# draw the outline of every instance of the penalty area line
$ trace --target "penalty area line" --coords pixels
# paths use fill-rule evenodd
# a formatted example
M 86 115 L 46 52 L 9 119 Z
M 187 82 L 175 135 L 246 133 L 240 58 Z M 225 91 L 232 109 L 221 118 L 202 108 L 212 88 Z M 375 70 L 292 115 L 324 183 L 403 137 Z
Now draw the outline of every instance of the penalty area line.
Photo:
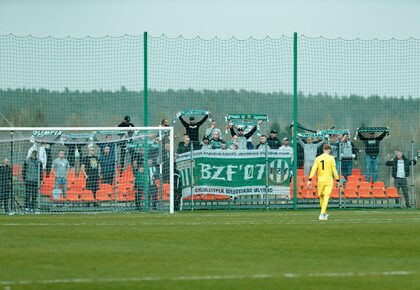
M 339 272 L 335 273 L 331 272 L 299 274 L 297 273 L 273 274 L 236 275 L 214 275 L 192 276 L 164 277 L 157 276 L 129 277 L 89 278 L 58 279 L 40 280 L 18 280 L 0 281 L 0 285 L 5 286 L 19 285 L 48 284 L 80 284 L 103 283 L 113 283 L 159 281 L 195 281 L 218 280 L 259 279 L 284 278 L 303 278 L 320 277 L 324 278 L 345 277 L 376 276 L 403 276 L 414 275 L 417 273 L 413 271 L 385 271 L 383 272 Z

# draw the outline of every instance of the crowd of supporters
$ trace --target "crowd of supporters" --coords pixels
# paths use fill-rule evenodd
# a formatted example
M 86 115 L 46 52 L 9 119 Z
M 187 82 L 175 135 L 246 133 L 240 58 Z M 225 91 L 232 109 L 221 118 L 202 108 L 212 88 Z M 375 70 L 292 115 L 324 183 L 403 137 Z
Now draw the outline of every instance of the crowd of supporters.
M 297 147 L 297 168 L 304 168 L 304 176 L 307 177 L 309 173 L 316 157 L 322 154 L 322 145 L 326 143 L 331 146 L 332 154 L 335 159 L 337 168 L 344 179 L 343 181 L 344 185 L 352 172 L 353 167 L 357 167 L 361 152 L 365 151 L 365 162 L 366 166 L 365 170 L 366 180 L 373 183 L 378 180 L 378 171 L 380 155 L 380 144 L 388 133 L 386 132 L 379 133 L 371 132 L 365 133 L 357 132 L 358 139 L 363 142 L 364 148 L 357 148 L 351 140 L 349 134 L 334 134 L 319 138 L 314 138 L 309 136 L 306 138 L 298 138 Z M 253 143 L 252 138 L 257 131 L 258 124 L 251 127 L 236 127 L 230 122 L 227 128 L 230 136 L 225 140 L 220 129 L 216 127 L 216 122 L 212 121 L 210 127 L 206 129 L 204 134 L 200 140 L 199 129 L 205 122 L 210 115 L 206 115 L 197 123 L 194 117 L 190 117 L 187 123 L 181 115 L 179 118 L 186 130 L 178 147 L 176 153 L 180 154 L 194 150 L 279 150 L 289 155 L 293 159 L 294 154 L 293 145 L 291 147 L 287 135 L 280 142 L 277 130 L 271 130 L 268 137 L 264 134 L 259 134 L 259 143 Z M 386 162 L 385 165 L 392 166 L 392 175 L 395 179 L 394 183 L 398 190 L 401 188 L 405 197 L 406 206 L 410 208 L 408 193 L 407 178 L 410 174 L 409 165 L 416 165 L 416 160 L 410 160 L 400 151 L 395 151 L 395 158 Z
M 150 134 L 148 138 L 149 147 L 146 161 L 144 151 L 139 151 L 129 147 L 127 139 L 114 140 L 111 134 L 105 136 L 105 141 L 94 140 L 90 143 L 81 143 L 73 142 L 63 143 L 67 150 L 60 150 L 56 159 L 52 155 L 52 146 L 58 143 L 50 142 L 34 142 L 33 146 L 29 148 L 26 159 L 23 164 L 22 179 L 25 185 L 24 207 L 28 210 L 34 210 L 39 189 L 44 177 L 49 177 L 50 173 L 54 172 L 56 190 L 61 188 L 61 195 L 66 198 L 67 175 L 70 169 L 74 168 L 81 171 L 86 180 L 86 189 L 91 190 L 94 196 L 98 190 L 99 183 L 113 185 L 117 176 L 127 166 L 126 157 L 129 157 L 130 167 L 135 178 L 136 200 L 136 206 L 140 209 L 142 196 L 146 183 L 150 193 L 152 206 L 156 208 L 156 179 L 160 178 L 164 182 L 169 182 L 169 135 L 162 135 Z M 225 137 L 215 121 L 211 121 L 210 126 L 204 129 L 201 136 L 200 129 L 209 117 L 209 111 L 198 123 L 192 115 L 187 122 L 182 116 L 178 117 L 186 131 L 176 149 L 176 155 L 198 150 L 278 150 L 290 156 L 293 163 L 294 151 L 287 136 L 279 139 L 277 130 L 272 129 L 267 135 L 259 131 L 260 120 L 252 126 L 237 126 L 232 123 L 227 124 Z M 353 166 L 357 166 L 359 156 L 362 149 L 356 147 L 347 134 L 336 134 L 323 138 L 298 138 L 297 149 L 297 168 L 304 168 L 304 174 L 307 178 L 316 157 L 322 153 L 322 146 L 325 142 L 330 145 L 338 170 L 346 180 L 352 173 Z M 366 181 L 377 182 L 380 150 L 380 143 L 387 133 L 378 134 L 372 133 L 358 133 L 358 138 L 363 142 L 366 161 Z M 395 158 L 387 161 L 386 165 L 392 167 L 392 175 L 395 179 L 395 186 L 402 189 L 408 206 L 408 188 L 406 179 L 410 173 L 409 166 L 417 161 L 409 160 L 400 152 L 396 152 Z M 8 159 L 3 159 L 0 165 L 0 204 L 7 213 L 12 185 L 12 172 Z M 127 115 L 117 127 L 135 127 Z M 162 119 L 160 126 L 167 127 L 171 123 L 166 119 Z M 258 142 L 252 143 L 256 132 L 259 136 Z M 88 147 L 86 156 L 82 153 L 84 145 Z M 145 162 L 149 172 L 145 172 Z M 117 151 L 120 155 L 117 163 Z M 159 148 L 159 141 L 163 146 Z M 127 132 L 129 137 L 132 132 Z

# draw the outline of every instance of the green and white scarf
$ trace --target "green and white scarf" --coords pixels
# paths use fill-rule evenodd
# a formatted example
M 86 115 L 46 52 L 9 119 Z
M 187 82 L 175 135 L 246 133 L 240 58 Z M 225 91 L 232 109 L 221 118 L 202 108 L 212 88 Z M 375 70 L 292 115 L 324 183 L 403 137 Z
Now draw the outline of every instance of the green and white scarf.
M 267 114 L 227 114 L 225 117 L 226 123 L 227 121 L 236 120 L 241 120 L 260 121 L 264 121 L 269 122 L 269 119 Z
M 179 111 L 176 115 L 176 117 L 173 121 L 173 123 L 176 123 L 180 116 L 194 116 L 209 115 L 208 121 L 212 122 L 211 116 L 209 111 L 207 110 L 182 110 L 184 111 Z
M 356 130 L 355 139 L 356 141 L 359 133 L 382 133 L 386 132 L 386 138 L 388 138 L 390 134 L 389 135 L 390 131 L 389 127 L 361 127 L 363 128 L 359 128 Z

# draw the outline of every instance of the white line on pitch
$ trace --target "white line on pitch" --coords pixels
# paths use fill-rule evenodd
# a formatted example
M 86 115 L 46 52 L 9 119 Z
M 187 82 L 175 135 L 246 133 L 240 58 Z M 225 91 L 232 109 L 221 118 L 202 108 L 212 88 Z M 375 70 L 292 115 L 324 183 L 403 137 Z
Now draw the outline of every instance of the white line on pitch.
M 240 275 L 216 275 L 194 276 L 163 277 L 155 276 L 132 277 L 98 278 L 84 278 L 62 279 L 36 280 L 20 280 L 0 281 L 0 285 L 21 285 L 44 284 L 64 284 L 101 283 L 108 282 L 112 283 L 125 282 L 136 282 L 159 281 L 186 281 L 225 280 L 250 279 L 290 278 L 297 278 L 320 277 L 328 278 L 339 277 L 377 276 L 404 276 L 417 274 L 413 271 L 387 271 L 383 272 L 341 272 L 333 273 L 329 272 L 321 273 L 308 273 L 304 274 L 288 273 L 278 275 L 270 274 Z
M 316 218 L 301 220 L 290 219 L 282 221 L 246 221 L 242 220 L 234 221 L 219 221 L 215 220 L 209 221 L 185 222 L 181 221 L 165 222 L 149 222 L 145 221 L 129 222 L 96 222 L 92 223 L 88 222 L 76 223 L 66 222 L 62 222 L 34 223 L 36 222 L 28 223 L 23 222 L 13 223 L 0 223 L 0 226 L 6 227 L 29 226 L 117 226 L 121 227 L 128 226 L 199 226 L 206 225 L 210 226 L 225 225 L 287 225 L 291 224 L 302 225 L 320 223 Z M 420 222 L 420 218 L 388 219 L 371 219 L 373 218 L 365 219 L 336 219 L 332 218 L 328 223 L 339 224 L 378 224 L 401 223 L 416 223 Z

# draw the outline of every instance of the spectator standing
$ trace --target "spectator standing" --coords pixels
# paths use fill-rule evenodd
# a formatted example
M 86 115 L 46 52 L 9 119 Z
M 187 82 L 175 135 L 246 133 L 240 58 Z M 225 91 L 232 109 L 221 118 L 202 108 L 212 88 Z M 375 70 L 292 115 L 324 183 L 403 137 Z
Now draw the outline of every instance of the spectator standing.
M 142 198 L 144 191 L 145 183 L 147 182 L 145 173 L 143 163 L 139 162 L 136 159 L 133 163 L 133 174 L 135 179 L 134 183 L 135 191 L 135 201 L 136 209 L 138 210 L 142 210 Z
M 183 141 L 179 143 L 177 151 L 177 154 L 181 154 L 183 153 L 190 152 L 191 150 L 191 145 L 189 136 L 186 134 L 184 134 L 183 137 Z
M 159 177 L 159 173 L 154 163 L 152 158 L 148 158 L 148 171 L 149 171 L 146 177 L 148 184 L 149 199 L 151 202 L 151 208 L 156 210 L 157 208 L 157 196 L 158 190 L 156 185 L 156 181 Z
M 366 158 L 366 181 L 370 181 L 370 177 L 372 176 L 372 182 L 377 181 L 377 175 L 379 163 L 380 141 L 382 141 L 384 137 L 389 133 L 384 131 L 380 136 L 376 137 L 374 132 L 370 132 L 368 137 L 364 136 L 363 133 L 358 132 L 358 136 L 360 140 L 364 142 L 365 146 Z
M 100 150 L 99 153 L 99 157 L 101 157 L 104 153 L 106 147 L 108 147 L 110 152 L 109 151 L 109 155 L 114 157 L 115 159 L 115 154 L 116 150 L 117 142 L 113 142 L 113 139 L 111 134 L 107 134 L 105 138 L 106 139 L 105 142 L 98 142 L 96 143 Z M 95 141 L 99 141 L 97 140 L 95 139 Z
M 171 143 L 170 142 L 169 131 L 161 131 L 160 134 L 160 139 L 161 139 L 163 144 Z M 168 119 L 162 119 L 161 122 L 160 127 L 169 127 L 170 123 Z
M 228 148 L 231 150 L 238 150 L 239 148 L 239 137 L 237 135 L 233 135 L 235 136 L 232 136 L 232 140 L 231 143 Z
M 23 166 L 22 175 L 23 180 L 25 183 L 25 198 L 24 205 L 26 210 L 35 211 L 37 198 L 39 189 L 42 182 L 43 175 L 42 174 L 42 166 L 43 166 L 41 161 L 38 157 L 38 152 L 35 148 L 31 153 L 31 157 L 26 160 Z
M 42 145 L 42 144 L 37 142 L 33 144 L 33 145 L 29 150 L 27 154 L 27 159 L 31 158 L 32 153 L 35 149 L 37 151 L 37 155 L 42 164 L 42 170 L 44 170 L 46 169 L 47 161 L 47 154 L 45 149 Z
M 340 141 L 340 145 L 341 163 L 341 176 L 342 174 L 347 181 L 349 175 L 352 175 L 353 161 L 355 166 L 357 166 L 357 153 L 358 151 L 353 142 L 350 141 L 347 134 L 344 134 Z
M 52 165 L 52 153 L 51 155 L 52 146 L 55 144 L 53 143 L 42 142 L 41 145 L 45 150 L 46 154 L 46 176 L 49 177 Z
M 113 184 L 115 173 L 115 160 L 114 156 L 111 155 L 111 151 L 110 147 L 106 146 L 105 148 L 104 146 L 103 154 L 101 155 L 99 159 L 99 163 L 101 167 L 102 179 L 102 183 L 107 184 Z
M 330 136 L 328 143 L 330 145 L 331 149 L 331 155 L 335 158 L 336 166 L 337 170 L 340 171 L 339 168 L 340 168 L 339 147 L 339 142 L 341 142 L 337 139 L 337 135 L 334 134 Z
M 220 129 L 216 127 L 216 122 L 212 120 L 210 128 L 207 128 L 204 136 L 209 138 L 210 140 L 213 136 L 213 133 L 216 132 L 218 133 L 219 139 L 223 139 L 221 130 Z
M 212 140 L 211 138 L 210 143 L 211 149 L 221 149 L 222 140 L 220 139 L 219 132 L 217 131 L 213 131 Z
M 262 135 L 260 136 L 260 140 L 259 144 L 257 144 L 255 149 L 258 150 L 263 150 L 270 149 L 270 148 L 267 142 L 267 138 L 266 135 Z
M 210 150 L 211 148 L 210 141 L 208 137 L 204 136 L 202 140 L 203 143 L 201 147 L 201 150 Z
M 311 170 L 315 160 L 317 153 L 317 151 L 318 147 L 319 147 L 325 143 L 325 140 L 322 140 L 322 141 L 315 144 L 312 137 L 309 137 L 306 139 L 307 143 L 305 143 L 300 139 L 302 138 L 298 138 L 298 143 L 303 147 L 304 153 L 304 176 L 308 176 Z
M 70 142 L 72 143 L 64 143 L 64 147 L 65 145 L 68 149 L 67 155 L 66 159 L 68 160 L 70 167 L 76 167 L 76 161 L 78 160 L 82 160 L 83 158 L 82 147 L 86 144 L 84 143 L 77 143 L 76 139 Z M 67 138 L 64 138 L 63 142 L 67 142 Z
M 189 123 L 188 123 L 184 120 L 182 116 L 179 116 L 179 119 L 186 130 L 185 134 L 189 136 L 192 143 L 195 150 L 199 148 L 199 130 L 200 126 L 204 124 L 204 123 L 209 117 L 211 112 L 207 112 L 205 116 L 198 122 L 195 121 L 195 117 L 191 116 L 189 118 Z
M 12 170 L 9 164 L 9 160 L 4 158 L 1 162 L 0 167 L 0 207 L 4 206 L 3 207 L 5 214 L 9 213 L 9 205 L 11 196 L 12 182 Z
M 407 179 L 405 178 L 409 177 L 410 171 L 410 165 L 416 165 L 416 160 L 408 160 L 404 154 L 400 151 L 397 151 L 394 159 L 386 162 L 386 166 L 392 166 L 392 175 L 394 179 L 394 185 L 399 193 L 400 187 L 403 192 L 405 200 L 406 206 L 407 208 L 411 208 L 409 200 L 408 188 Z
M 52 163 L 52 169 L 55 173 L 55 189 L 60 189 L 60 185 L 62 186 L 62 190 L 63 198 L 66 199 L 67 177 L 70 166 L 68 160 L 64 158 L 65 155 L 64 150 L 60 150 L 58 156 Z
M 88 155 L 87 156 L 83 158 L 82 163 L 81 170 L 83 173 L 86 179 L 86 189 L 92 191 L 94 198 L 96 198 L 96 193 L 99 187 L 99 180 L 101 173 L 101 167 L 99 163 L 98 157 L 95 154 L 95 150 L 92 146 L 88 151 Z
M 169 183 L 170 175 L 170 143 L 166 143 L 162 149 L 162 153 L 161 157 L 162 157 L 161 161 L 162 167 L 162 178 L 164 183 Z
M 286 137 L 282 139 L 282 145 L 279 149 L 280 152 L 285 153 L 291 156 L 291 162 L 293 162 L 293 149 L 290 145 L 289 147 L 289 139 Z
M 128 140 L 124 140 L 120 142 L 119 141 L 120 149 L 120 158 L 121 174 L 124 169 L 125 163 L 125 157 L 127 150 L 127 146 Z M 125 115 L 124 120 L 117 126 L 125 128 L 129 127 L 135 127 L 135 126 L 131 121 L 130 117 Z M 132 148 L 131 147 L 128 151 L 130 155 L 132 161 L 134 160 L 133 155 L 134 153 Z M 132 131 L 128 131 L 127 134 L 127 138 L 131 137 L 133 133 Z M 125 135 L 122 135 L 119 137 L 124 138 Z
M 270 136 L 267 141 L 268 145 L 271 149 L 279 149 L 281 145 L 282 145 L 280 141 L 277 137 L 278 132 L 275 130 L 271 130 L 270 135 Z
M 236 133 L 234 127 L 231 123 L 230 125 L 230 129 L 231 135 L 232 137 L 236 135 L 238 136 L 238 149 L 246 150 L 248 147 L 247 142 L 248 144 L 248 139 L 255 133 L 257 129 L 257 125 L 254 126 L 248 133 L 244 134 L 244 129 L 241 127 L 237 128 L 237 132 Z M 262 121 L 258 121 L 258 124 L 262 123 L 260 122 Z

